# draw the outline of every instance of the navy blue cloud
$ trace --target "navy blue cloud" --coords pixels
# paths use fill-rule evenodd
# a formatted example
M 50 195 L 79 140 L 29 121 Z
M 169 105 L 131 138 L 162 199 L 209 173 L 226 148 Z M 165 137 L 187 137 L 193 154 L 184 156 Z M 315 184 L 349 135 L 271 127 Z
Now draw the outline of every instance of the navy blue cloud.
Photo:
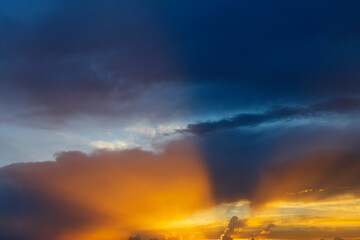
M 233 129 L 240 127 L 254 127 L 262 124 L 275 122 L 285 120 L 289 120 L 328 115 L 329 114 L 342 114 L 356 112 L 360 110 L 360 99 L 356 98 L 339 98 L 317 103 L 306 107 L 288 107 L 278 106 L 264 112 L 256 113 L 244 113 L 236 115 L 230 118 L 223 119 L 216 121 L 212 121 L 190 124 L 184 129 L 177 130 L 177 132 L 184 133 L 202 134 L 213 131 Z

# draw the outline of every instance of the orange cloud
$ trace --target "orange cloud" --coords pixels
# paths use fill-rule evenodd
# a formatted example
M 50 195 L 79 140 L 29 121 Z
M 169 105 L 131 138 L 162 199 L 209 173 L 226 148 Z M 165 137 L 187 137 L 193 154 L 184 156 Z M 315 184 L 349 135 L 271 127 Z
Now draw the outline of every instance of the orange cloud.
M 167 147 L 163 153 L 158 154 L 137 150 L 115 151 L 97 151 L 89 155 L 78 152 L 66 152 L 58 155 L 55 162 L 15 164 L 4 168 L 0 170 L 0 177 L 13 182 L 17 185 L 46 197 L 47 202 L 50 198 L 60 202 L 68 203 L 72 206 L 81 206 L 82 210 L 92 216 L 95 220 L 88 224 L 82 224 L 80 228 L 72 227 L 56 228 L 57 232 L 50 232 L 45 237 L 49 239 L 59 239 L 63 240 L 72 239 L 117 239 L 127 237 L 132 231 L 157 229 L 193 213 L 197 210 L 212 205 L 209 183 L 207 173 L 202 163 L 201 158 L 190 144 L 181 144 L 177 143 Z M 24 211 L 18 216 L 11 215 L 14 221 L 22 228 L 22 219 L 36 219 L 31 215 L 38 214 Z M 67 208 L 61 209 L 62 204 L 57 204 L 60 217 L 71 209 Z M 50 213 L 43 218 L 58 218 Z M 35 232 L 36 239 L 42 239 Z M 59 220 L 58 225 L 64 224 Z M 25 198 L 30 196 L 23 194 Z M 83 216 L 83 212 L 78 214 Z
M 301 159 L 288 161 L 277 164 L 267 170 L 263 175 L 253 197 L 252 202 L 253 205 L 260 205 L 267 202 L 282 200 L 301 201 L 310 201 L 319 200 L 344 194 L 351 194 L 357 196 L 360 192 L 360 155 L 358 152 L 334 151 L 319 151 Z

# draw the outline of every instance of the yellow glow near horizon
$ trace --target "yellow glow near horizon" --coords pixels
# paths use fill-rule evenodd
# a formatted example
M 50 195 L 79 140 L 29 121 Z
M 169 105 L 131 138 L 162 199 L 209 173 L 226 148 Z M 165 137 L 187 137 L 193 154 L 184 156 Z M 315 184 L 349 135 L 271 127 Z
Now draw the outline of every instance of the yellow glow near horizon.
M 246 225 L 242 230 L 244 236 L 249 236 L 253 233 L 258 233 L 257 238 L 267 238 L 268 233 L 263 230 L 270 222 L 275 225 L 274 231 L 285 231 L 285 236 L 289 235 L 289 239 L 294 239 L 296 236 L 296 232 L 301 232 L 299 236 L 305 232 L 311 239 L 314 234 L 314 239 L 319 235 L 318 231 L 329 231 L 333 234 L 337 235 L 347 234 L 347 231 L 353 232 L 357 229 L 360 229 L 360 199 L 351 195 L 343 195 L 322 201 L 302 202 L 278 201 L 268 203 L 261 208 L 251 208 L 249 201 L 242 201 L 233 203 L 223 204 L 198 212 L 191 216 L 171 223 L 167 226 L 167 231 L 177 233 L 182 232 L 201 231 L 205 231 L 209 229 L 218 229 L 218 231 L 225 229 L 231 216 L 237 216 L 242 219 L 246 219 Z M 233 239 L 248 239 L 247 237 L 243 237 L 235 235 Z M 330 237 L 324 238 L 325 239 L 334 239 Z M 283 237 L 280 239 L 287 239 Z

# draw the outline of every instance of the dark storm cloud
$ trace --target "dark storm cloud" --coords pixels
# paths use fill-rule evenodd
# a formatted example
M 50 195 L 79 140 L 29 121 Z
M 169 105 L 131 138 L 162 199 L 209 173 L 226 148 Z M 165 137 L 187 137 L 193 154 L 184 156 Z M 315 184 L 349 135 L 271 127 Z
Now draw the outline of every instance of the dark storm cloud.
M 321 151 L 338 153 L 342 152 L 355 155 L 359 140 L 359 129 L 355 126 L 335 128 L 331 126 L 315 126 L 311 125 L 286 127 L 276 126 L 263 129 L 246 129 L 211 132 L 202 136 L 195 135 L 206 161 L 211 179 L 214 197 L 218 203 L 227 202 L 232 202 L 242 199 L 264 203 L 278 197 L 282 199 L 288 197 L 285 192 L 297 192 L 311 187 L 315 189 L 326 188 L 326 183 L 334 182 L 333 190 L 319 193 L 319 199 L 334 196 L 347 191 L 355 193 L 358 188 L 356 174 L 360 174 L 356 166 L 356 160 L 348 161 L 348 155 L 344 155 L 344 163 L 349 163 L 349 168 L 342 169 L 337 164 L 342 164 L 340 154 L 336 164 L 326 154 L 321 164 L 322 168 L 312 168 L 310 159 L 308 163 L 309 171 L 302 168 L 302 172 L 297 170 L 302 163 L 310 156 L 316 152 Z M 267 182 L 265 176 L 274 174 L 276 177 L 278 168 L 283 170 L 279 174 L 279 179 L 270 186 L 267 185 L 263 187 L 266 191 L 259 191 L 260 186 Z M 291 182 L 293 175 L 299 173 L 296 181 L 305 184 L 300 186 L 292 185 L 284 192 L 281 184 Z M 322 176 L 321 180 L 315 181 L 313 187 L 306 173 L 316 176 Z M 349 169 L 353 170 L 345 182 L 341 182 L 340 178 L 345 175 Z M 323 174 L 322 171 L 326 172 L 327 166 L 334 170 L 333 176 L 328 172 Z M 353 188 L 340 188 L 341 184 L 351 186 L 355 184 Z M 288 167 L 296 163 L 300 164 L 286 172 Z M 320 164 L 313 157 L 313 165 Z M 320 186 L 319 181 L 324 181 L 324 186 Z M 271 194 L 274 187 L 275 197 Z M 310 194 L 303 194 L 300 198 Z
M 286 128 L 280 127 L 275 127 L 259 130 L 254 129 L 211 132 L 201 136 L 196 136 L 199 142 L 211 176 L 214 197 L 216 202 L 232 202 L 242 199 L 250 200 L 254 205 L 260 205 L 269 201 L 289 199 L 294 200 L 320 200 L 346 193 L 358 195 L 360 191 L 359 181 L 360 171 L 359 167 L 360 157 L 358 152 L 359 130 L 357 126 L 342 127 L 337 129 L 330 126 L 318 126 L 306 125 Z M 305 192 L 306 189 L 312 189 L 312 192 Z
M 360 54 L 358 1 L 304 1 L 300 3 L 289 1 L 270 1 L 250 2 L 228 1 L 224 2 L 212 1 L 151 2 L 111 1 L 60 1 L 55 4 L 44 1 L 38 1 L 25 5 L 14 0 L 3 4 L 0 14 L 0 52 L 0 75 L 2 86 L 2 97 L 7 103 L 21 104 L 32 108 L 29 115 L 47 115 L 61 117 L 77 114 L 100 115 L 113 115 L 131 99 L 136 98 L 154 84 L 165 83 L 180 83 L 188 88 L 183 97 L 192 101 L 190 112 L 196 113 L 220 111 L 226 109 L 236 109 L 254 104 L 290 101 L 294 102 L 317 98 L 326 98 L 336 95 L 359 95 L 359 72 Z M 162 105 L 148 105 L 148 112 L 175 111 L 173 106 L 166 110 Z M 190 106 L 180 105 L 177 111 L 182 111 Z M 179 99 L 168 98 L 167 102 L 177 103 Z M 180 86 L 175 84 L 175 90 Z
M 231 129 L 241 127 L 252 127 L 267 123 L 270 123 L 283 120 L 300 119 L 309 117 L 322 116 L 326 114 L 341 114 L 354 112 L 360 110 L 360 98 L 340 98 L 314 104 L 307 107 L 275 107 L 262 113 L 244 113 L 236 115 L 233 117 L 216 121 L 212 121 L 189 124 L 186 129 L 177 130 L 177 132 L 183 133 L 187 132 L 195 134 L 202 134 L 213 131 Z
M 92 115 L 105 114 L 113 114 L 116 109 L 112 104 L 119 105 L 137 96 L 152 82 L 161 82 L 165 80 L 171 80 L 179 76 L 169 56 L 173 53 L 167 46 L 166 39 L 162 35 L 159 24 L 151 10 L 152 6 L 145 3 L 141 4 L 111 1 L 106 2 L 88 1 L 74 3 L 70 1 L 62 1 L 56 8 L 22 21 L 17 18 L 17 12 L 12 16 L 1 17 L 0 28 L 2 38 L 0 63 L 2 85 L 12 92 L 2 91 L 12 101 L 17 101 L 34 108 L 32 114 L 53 115 L 57 117 L 77 113 L 83 113 Z M 13 91 L 17 99 L 12 99 Z

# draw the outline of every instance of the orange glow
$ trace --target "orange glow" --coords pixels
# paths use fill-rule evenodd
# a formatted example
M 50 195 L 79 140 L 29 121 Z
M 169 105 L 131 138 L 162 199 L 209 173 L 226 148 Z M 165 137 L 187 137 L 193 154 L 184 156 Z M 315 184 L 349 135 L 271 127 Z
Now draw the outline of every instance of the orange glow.
M 283 182 L 273 179 L 277 184 L 273 193 L 263 180 L 255 197 L 265 196 L 260 205 L 253 207 L 251 201 L 245 200 L 233 203 L 226 203 L 215 206 L 212 200 L 211 189 L 207 171 L 198 152 L 191 145 L 168 146 L 164 152 L 158 154 L 137 150 L 117 151 L 97 151 L 90 155 L 74 152 L 64 153 L 58 156 L 56 162 L 20 164 L 7 174 L 22 186 L 28 184 L 38 192 L 52 199 L 56 199 L 61 210 L 64 203 L 72 206 L 90 221 L 79 227 L 69 228 L 57 235 L 56 240 L 109 240 L 128 239 L 130 235 L 141 233 L 157 236 L 159 240 L 180 239 L 184 240 L 219 239 L 228 225 L 229 218 L 236 216 L 245 224 L 228 234 L 234 239 L 248 239 L 253 237 L 257 239 L 319 239 L 325 236 L 341 236 L 353 239 L 360 235 L 360 198 L 350 193 L 333 194 L 325 199 L 317 198 L 318 194 L 323 194 L 334 189 L 314 187 L 304 187 L 300 177 Z
M 22 170 L 22 178 L 24 182 L 30 183 L 40 191 L 56 198 L 77 205 L 98 216 L 95 223 L 87 227 L 62 234 L 59 239 L 63 240 L 80 239 L 126 239 L 132 231 L 140 230 L 163 229 L 174 222 L 192 214 L 197 210 L 210 206 L 212 203 L 207 173 L 198 154 L 189 145 L 174 149 L 170 146 L 164 153 L 157 154 L 134 150 L 118 152 L 96 152 L 90 156 L 77 153 L 67 153 L 59 156 L 56 163 L 52 162 L 26 165 Z

